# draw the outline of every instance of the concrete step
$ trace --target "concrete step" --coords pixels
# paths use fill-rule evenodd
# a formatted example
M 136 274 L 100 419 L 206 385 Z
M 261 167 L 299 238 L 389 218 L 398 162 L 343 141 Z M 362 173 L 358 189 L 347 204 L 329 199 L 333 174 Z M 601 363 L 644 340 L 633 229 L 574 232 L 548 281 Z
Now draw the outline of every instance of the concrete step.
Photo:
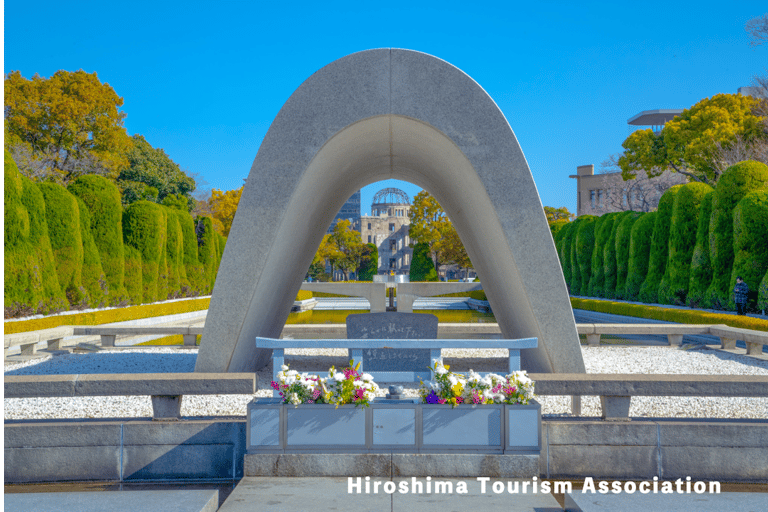
M 218 490 L 167 490 L 137 491 L 71 492 L 30 493 L 4 493 L 4 506 L 6 510 L 13 511 L 57 512 L 102 512 L 106 511 L 113 512 L 157 511 L 168 512 L 216 512 L 218 505 Z
M 562 508 L 551 494 L 538 493 L 512 494 L 505 492 L 497 494 L 492 491 L 493 482 L 503 482 L 506 490 L 508 479 L 487 481 L 484 494 L 480 482 L 475 478 L 458 479 L 452 478 L 414 478 L 396 478 L 371 478 L 367 481 L 370 492 L 366 492 L 365 479 L 363 475 L 359 493 L 354 485 L 358 478 L 343 477 L 303 478 L 244 477 L 220 508 L 220 512 L 250 512 L 257 510 L 262 512 L 328 510 L 352 510 L 356 512 L 375 511 L 412 512 L 464 512 L 471 510 L 517 512 L 561 512 Z M 391 494 L 384 492 L 384 484 L 391 481 L 398 490 Z M 466 493 L 462 493 L 459 486 L 460 481 L 466 486 Z M 437 481 L 441 483 L 440 492 L 436 492 Z M 401 494 L 401 486 L 408 491 Z
M 636 491 L 632 493 L 608 494 L 573 492 L 565 495 L 565 509 L 570 512 L 643 512 L 652 511 L 679 512 L 720 512 L 725 511 L 756 512 L 768 510 L 768 493 L 755 493 L 729 492 L 714 494 L 705 493 L 697 494 L 693 491 L 689 494 L 640 494 Z M 686 490 L 684 482 L 682 489 Z

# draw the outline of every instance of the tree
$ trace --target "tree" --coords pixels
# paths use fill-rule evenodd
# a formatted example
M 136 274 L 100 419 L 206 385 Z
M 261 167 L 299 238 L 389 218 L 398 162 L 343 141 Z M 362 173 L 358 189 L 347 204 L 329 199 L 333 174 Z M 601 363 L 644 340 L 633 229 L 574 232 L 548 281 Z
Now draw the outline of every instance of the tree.
M 336 264 L 343 273 L 345 282 L 347 281 L 349 272 L 354 271 L 360 266 L 361 259 L 364 246 L 359 232 L 352 229 L 350 220 L 339 220 L 334 226 L 332 233 L 329 236 L 329 242 L 334 246 L 340 257 L 337 256 Z
M 161 149 L 153 148 L 142 135 L 137 134 L 132 137 L 133 144 L 127 155 L 129 166 L 121 171 L 117 179 L 117 183 L 122 192 L 122 203 L 127 205 L 139 200 L 148 200 L 161 203 L 169 195 L 184 197 L 187 201 L 187 209 L 194 205 L 194 201 L 189 194 L 195 189 L 195 181 L 184 173 L 176 163 Z
M 224 192 L 217 189 L 212 190 L 209 204 L 212 217 L 214 220 L 214 228 L 221 234 L 226 237 L 228 236 L 235 216 L 244 187 L 237 189 Z
M 601 212 L 628 210 L 639 212 L 647 212 L 654 211 L 658 206 L 659 201 L 664 192 L 676 184 L 688 183 L 688 177 L 667 170 L 657 176 L 651 177 L 645 172 L 629 175 L 622 174 L 623 181 L 618 183 L 615 187 L 608 190 L 602 202 L 594 210 Z M 611 155 L 601 163 L 602 172 L 623 172 L 618 162 L 621 155 Z
M 376 245 L 372 243 L 368 243 L 363 246 L 361 256 L 360 265 L 357 271 L 358 275 L 358 280 L 363 281 L 371 281 L 373 276 L 377 274 L 378 268 L 378 251 Z
M 442 243 L 448 230 L 452 228 L 450 221 L 442 208 L 433 196 L 423 190 L 416 195 L 409 215 L 410 221 L 409 236 L 415 244 L 423 243 L 427 245 L 435 267 L 435 272 L 439 272 L 439 266 L 447 261 L 444 252 L 449 243 Z
M 624 178 L 628 179 L 643 171 L 650 177 L 658 176 L 667 169 L 687 176 L 692 180 L 714 185 L 722 174 L 718 160 L 723 148 L 728 149 L 740 139 L 749 145 L 764 139 L 763 118 L 753 114 L 752 110 L 758 100 L 738 94 L 720 94 L 704 99 L 666 124 L 657 136 L 651 129 L 634 131 L 621 145 L 626 149 L 618 162 Z
M 95 73 L 90 74 L 81 70 L 74 72 L 60 70 L 47 79 L 36 75 L 29 81 L 15 70 L 5 76 L 5 96 L 6 148 L 13 154 L 18 154 L 25 167 L 21 171 L 29 176 L 50 178 L 65 185 L 78 176 L 85 174 L 101 174 L 114 179 L 127 164 L 126 153 L 132 144 L 123 125 L 125 114 L 119 110 L 124 102 L 107 83 L 102 84 Z
M 569 221 L 575 219 L 575 214 L 568 211 L 566 207 L 555 208 L 548 206 L 544 206 L 544 210 L 547 220 L 550 225 L 554 222 L 561 220 L 567 220 Z
M 451 223 L 446 231 L 443 238 L 440 242 L 440 246 L 446 263 L 452 263 L 457 265 L 461 276 L 462 269 L 472 268 L 472 264 L 465 248 L 455 228 Z
M 746 22 L 745 29 L 750 35 L 752 40 L 750 44 L 753 46 L 760 46 L 764 41 L 768 41 L 768 13 L 761 16 L 759 16 Z
M 410 266 L 409 277 L 410 282 L 429 281 L 439 281 L 438 276 L 433 263 L 430 258 L 428 245 L 424 243 L 417 243 L 413 252 L 413 259 Z

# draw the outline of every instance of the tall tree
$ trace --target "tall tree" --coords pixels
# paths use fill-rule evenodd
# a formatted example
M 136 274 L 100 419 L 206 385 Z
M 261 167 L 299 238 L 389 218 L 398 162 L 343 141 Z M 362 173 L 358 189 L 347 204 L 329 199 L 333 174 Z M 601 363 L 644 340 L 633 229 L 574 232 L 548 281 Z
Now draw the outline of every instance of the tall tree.
M 237 189 L 224 192 L 217 189 L 212 189 L 210 201 L 208 201 L 212 217 L 214 220 L 214 228 L 221 234 L 226 237 L 228 236 L 244 187 Z
M 347 281 L 349 272 L 355 271 L 360 265 L 364 245 L 359 232 L 352 229 L 350 220 L 339 220 L 335 225 L 330 236 L 330 242 L 334 245 L 341 256 L 336 263 L 339 269 L 343 272 L 345 281 Z
M 548 206 L 544 206 L 544 211 L 547 218 L 548 223 L 552 224 L 554 222 L 561 220 L 567 220 L 569 221 L 575 219 L 575 214 L 568 211 L 566 207 L 555 208 Z
M 692 180 L 714 185 L 722 173 L 719 157 L 723 150 L 729 148 L 739 140 L 749 145 L 764 139 L 763 118 L 755 115 L 752 110 L 758 100 L 748 96 L 729 94 L 720 94 L 704 99 L 666 124 L 657 136 L 651 129 L 634 131 L 622 144 L 625 150 L 618 163 L 626 180 L 643 171 L 650 177 L 658 176 L 667 169 L 686 175 Z
M 121 171 L 117 179 L 117 183 L 121 190 L 123 204 L 127 205 L 139 200 L 149 200 L 155 202 L 162 202 L 167 196 L 172 195 L 184 197 L 187 201 L 189 210 L 195 204 L 190 195 L 195 188 L 195 181 L 184 173 L 176 163 L 161 148 L 153 148 L 141 134 L 132 136 L 133 143 L 131 148 L 127 153 L 129 166 Z
M 465 248 L 456 230 L 451 223 L 445 232 L 444 237 L 440 243 L 444 257 L 446 262 L 452 263 L 457 265 L 459 269 L 459 275 L 463 269 L 467 269 L 472 268 L 472 264 Z
M 409 216 L 411 222 L 409 228 L 409 236 L 415 244 L 423 243 L 427 245 L 437 273 L 439 271 L 439 266 L 447 261 L 444 250 L 448 246 L 443 241 L 449 229 L 452 229 L 451 223 L 440 204 L 427 191 L 423 190 L 416 195 L 410 211 Z
M 358 269 L 358 280 L 363 281 L 371 281 L 374 275 L 376 275 L 378 270 L 378 250 L 375 244 L 371 243 L 367 243 L 363 247 L 361 255 L 360 265 Z
M 36 75 L 29 81 L 15 70 L 5 76 L 5 105 L 4 112 L 6 136 L 5 145 L 10 152 L 24 157 L 22 172 L 33 177 L 52 179 L 66 185 L 77 176 L 85 174 L 100 174 L 114 179 L 127 164 L 126 153 L 132 143 L 123 125 L 125 114 L 120 111 L 123 101 L 107 83 L 101 83 L 95 73 L 89 74 L 82 70 L 71 72 L 60 70 L 47 79 Z

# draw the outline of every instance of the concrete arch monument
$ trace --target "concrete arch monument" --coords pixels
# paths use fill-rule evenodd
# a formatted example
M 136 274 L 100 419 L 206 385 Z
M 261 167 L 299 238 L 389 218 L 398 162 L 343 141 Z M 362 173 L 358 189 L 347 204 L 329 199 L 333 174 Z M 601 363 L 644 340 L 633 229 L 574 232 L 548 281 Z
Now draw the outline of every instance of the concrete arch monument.
M 510 125 L 491 97 L 471 78 L 451 64 L 422 52 L 394 49 L 375 49 L 345 56 L 314 73 L 288 99 L 269 128 L 252 165 L 229 236 L 213 292 L 196 366 L 199 372 L 252 371 L 268 362 L 269 351 L 255 349 L 255 336 L 278 337 L 304 276 L 323 235 L 340 207 L 353 192 L 370 183 L 391 178 L 408 181 L 426 189 L 439 201 L 453 222 L 480 277 L 503 334 L 507 338 L 539 337 L 539 348 L 523 351 L 522 368 L 539 372 L 585 372 L 579 341 L 563 275 L 537 190 L 526 161 Z

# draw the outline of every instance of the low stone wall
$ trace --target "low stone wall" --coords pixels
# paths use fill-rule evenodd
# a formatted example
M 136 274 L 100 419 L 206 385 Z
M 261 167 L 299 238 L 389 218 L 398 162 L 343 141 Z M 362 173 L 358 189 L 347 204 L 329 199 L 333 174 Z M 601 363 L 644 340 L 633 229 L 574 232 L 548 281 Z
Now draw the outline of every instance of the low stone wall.
M 5 483 L 101 480 L 105 481 L 128 482 L 180 480 L 237 480 L 243 476 L 243 464 L 246 448 L 245 419 L 237 420 L 188 420 L 177 422 L 154 422 L 143 420 L 26 421 L 5 423 Z M 540 477 L 554 479 L 573 478 L 649 479 L 656 476 L 664 480 L 689 477 L 695 480 L 717 480 L 723 482 L 768 482 L 768 422 L 764 420 L 654 420 L 634 419 L 630 422 L 616 423 L 583 419 L 563 418 L 544 421 L 542 425 L 542 449 L 539 464 Z M 486 467 L 477 455 L 469 454 L 462 465 L 469 472 L 483 472 Z M 366 456 L 379 454 L 355 454 L 362 463 Z M 342 454 L 321 457 L 354 457 Z M 348 465 L 352 460 L 338 461 Z

